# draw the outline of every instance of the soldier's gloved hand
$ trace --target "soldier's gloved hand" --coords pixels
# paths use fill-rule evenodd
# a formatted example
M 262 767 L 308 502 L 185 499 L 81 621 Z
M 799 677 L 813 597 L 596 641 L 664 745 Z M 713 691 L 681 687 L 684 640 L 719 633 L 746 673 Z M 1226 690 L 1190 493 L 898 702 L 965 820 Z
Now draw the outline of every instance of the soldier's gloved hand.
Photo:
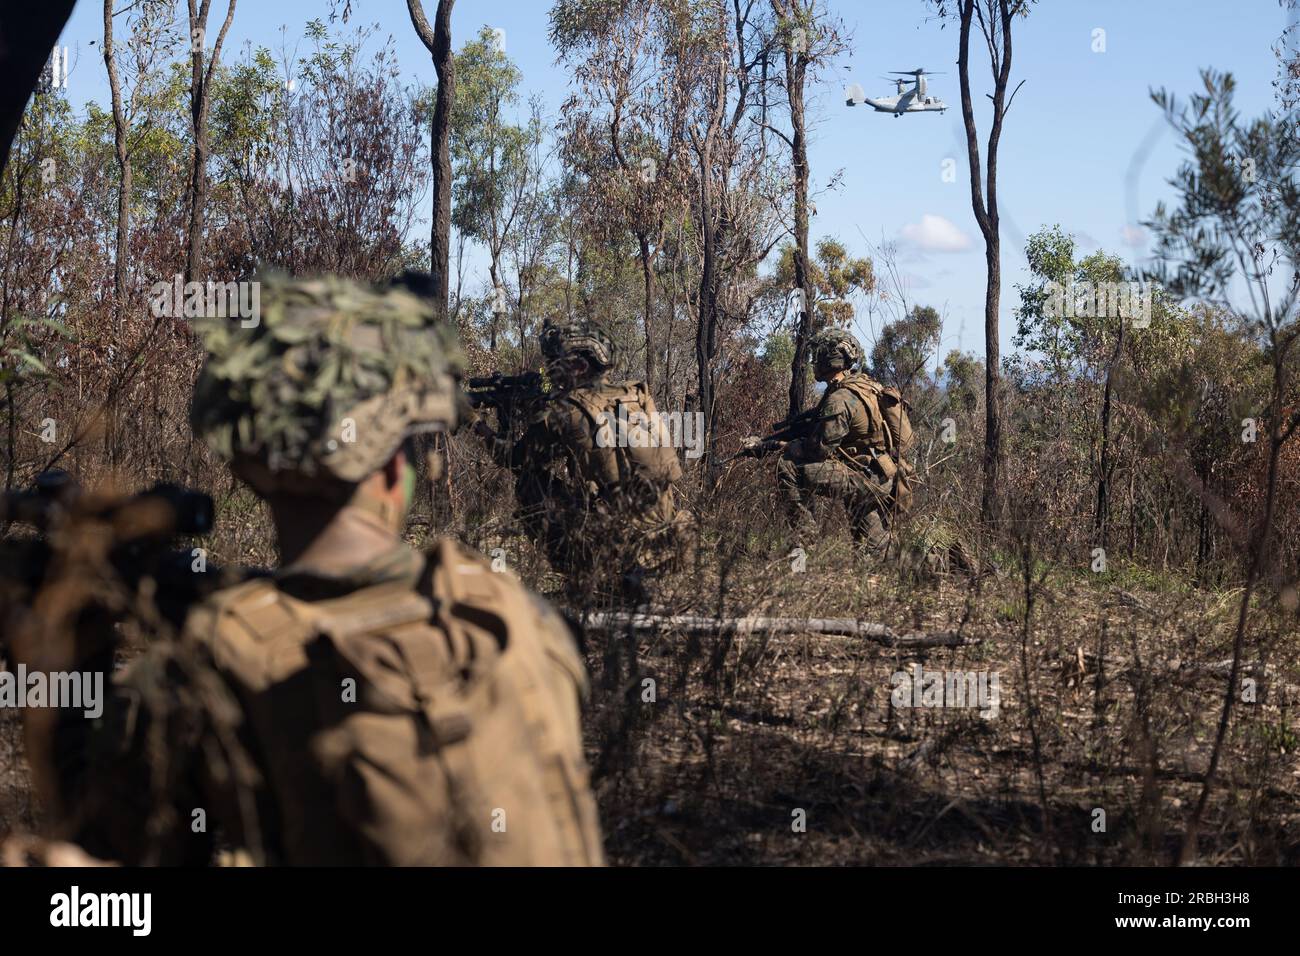
M 748 450 L 756 448 L 762 444 L 762 439 L 758 436 L 747 436 L 741 440 L 741 449 Z
M 474 433 L 487 440 L 493 440 L 497 438 L 495 430 L 482 418 L 476 418 L 472 426 Z

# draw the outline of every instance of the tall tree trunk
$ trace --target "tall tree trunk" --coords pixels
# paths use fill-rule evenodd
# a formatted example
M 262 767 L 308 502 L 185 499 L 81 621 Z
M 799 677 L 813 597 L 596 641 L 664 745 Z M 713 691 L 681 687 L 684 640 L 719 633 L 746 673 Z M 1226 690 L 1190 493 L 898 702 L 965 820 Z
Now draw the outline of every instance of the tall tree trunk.
M 718 301 L 720 280 L 717 265 L 718 234 L 722 228 L 718 206 L 718 177 L 714 165 L 715 146 L 723 124 L 728 63 L 724 60 L 719 63 L 714 85 L 714 103 L 708 127 L 702 142 L 697 147 L 699 166 L 699 209 L 702 244 L 701 276 L 698 288 L 698 320 L 696 333 L 696 354 L 698 370 L 698 409 L 704 416 L 704 445 L 707 463 L 704 473 L 705 487 L 713 487 L 718 473 L 711 453 L 714 434 L 715 406 L 712 360 L 717 350 Z
M 489 327 L 489 351 L 495 354 L 497 341 L 498 324 L 501 313 L 498 307 L 503 304 L 504 290 L 499 275 L 498 261 L 494 251 L 489 264 L 489 277 L 493 292 L 493 298 L 490 310 L 491 317 Z
M 703 475 L 705 487 L 712 487 L 718 475 L 711 452 L 714 435 L 715 401 L 712 363 L 717 351 L 718 300 L 720 281 L 717 265 L 718 224 L 714 219 L 719 215 L 712 171 L 712 130 L 701 155 L 700 214 L 702 225 L 702 258 L 698 297 L 698 321 L 696 333 L 696 354 L 698 370 L 698 411 L 702 412 L 704 425 L 704 445 L 707 463 Z
M 982 182 L 979 144 L 973 109 L 969 65 L 970 35 L 976 4 L 987 0 L 960 0 L 959 72 L 962 113 L 967 142 L 972 208 L 985 242 L 987 276 L 985 302 L 986 386 L 986 423 L 981 510 L 982 519 L 991 525 L 996 522 L 1001 460 L 1000 347 L 999 323 L 1000 285 L 1000 248 L 999 219 L 996 188 L 998 147 L 1008 101 L 1006 95 L 1012 59 L 1010 0 L 996 0 L 996 13 L 990 1 L 987 19 L 981 17 L 981 28 L 988 43 L 990 55 L 1001 54 L 990 62 L 994 73 L 993 117 L 988 139 L 987 198 Z M 997 49 L 996 39 L 1001 39 L 1001 51 Z
M 114 126 L 115 153 L 120 172 L 117 209 L 114 284 L 113 322 L 115 334 L 121 331 L 126 307 L 127 281 L 126 275 L 129 252 L 130 210 L 132 194 L 132 166 L 127 142 L 129 131 L 115 59 L 113 36 L 112 0 L 104 0 L 103 16 L 104 32 L 103 53 L 109 78 Z M 105 408 L 105 424 L 103 436 L 104 453 L 111 469 L 115 463 L 115 436 L 117 424 L 117 405 L 114 393 L 111 389 Z
M 711 218 L 714 214 L 710 183 L 707 177 L 701 184 L 701 220 L 705 225 L 703 236 L 703 257 L 699 293 L 696 353 L 698 372 L 698 410 L 704 415 L 704 449 L 712 451 L 714 405 L 712 360 L 716 346 L 717 301 L 716 252 L 716 234 Z M 712 454 L 706 454 L 705 487 L 712 486 L 716 474 Z
M 451 32 L 450 21 L 454 0 L 439 0 L 433 27 L 427 22 L 420 0 L 407 0 L 412 23 L 422 42 L 431 54 L 438 81 L 431 131 L 431 144 L 433 184 L 433 221 L 431 229 L 431 269 L 438 306 L 445 320 L 448 308 L 449 282 L 451 195 L 452 180 L 449 147 L 451 111 L 455 94 L 455 69 L 451 46 Z
M 796 323 L 789 395 L 789 412 L 792 416 L 804 410 L 808 392 L 807 344 L 811 329 L 810 307 L 815 295 L 809 285 L 809 171 L 807 155 L 804 91 L 807 62 L 806 54 L 795 50 L 788 36 L 784 48 L 786 87 L 791 120 L 792 135 L 790 139 L 794 180 L 794 237 L 795 241 L 794 272 L 795 288 L 801 293 L 798 298 L 799 312 Z M 773 0 L 773 9 L 779 17 L 792 18 L 794 8 Z
M 214 46 L 210 62 L 204 68 L 204 45 L 211 0 L 205 0 L 196 8 L 196 0 L 188 0 L 188 7 L 191 43 L 191 116 L 194 144 L 190 184 L 190 201 L 185 278 L 186 282 L 198 280 L 203 271 L 203 242 L 204 212 L 207 195 L 206 167 L 209 154 L 207 122 L 210 100 L 210 84 L 226 34 L 232 21 L 237 0 L 229 0 L 227 13 Z
M 1101 414 L 1100 470 L 1099 476 L 1095 522 L 1099 546 L 1105 549 L 1107 545 L 1109 522 L 1109 488 L 1112 466 L 1110 462 L 1110 430 L 1112 411 L 1112 395 L 1114 371 L 1121 355 L 1124 325 L 1122 319 L 1118 327 L 1115 350 L 1107 365 Z
M 132 166 L 127 144 L 128 132 L 120 82 L 116 66 L 113 35 L 113 0 L 103 0 L 103 25 L 104 29 L 103 52 L 110 86 L 114 132 L 115 153 L 120 172 L 117 209 L 114 278 L 114 330 L 120 330 L 125 309 L 126 275 L 129 251 L 130 208 L 132 189 Z
M 997 489 L 1000 479 L 1001 452 L 1000 365 L 999 317 L 998 312 L 1000 301 L 1000 242 L 995 232 L 986 245 L 987 280 L 985 303 L 986 374 L 986 430 L 983 463 L 983 482 L 981 500 L 981 514 L 985 522 L 996 523 Z

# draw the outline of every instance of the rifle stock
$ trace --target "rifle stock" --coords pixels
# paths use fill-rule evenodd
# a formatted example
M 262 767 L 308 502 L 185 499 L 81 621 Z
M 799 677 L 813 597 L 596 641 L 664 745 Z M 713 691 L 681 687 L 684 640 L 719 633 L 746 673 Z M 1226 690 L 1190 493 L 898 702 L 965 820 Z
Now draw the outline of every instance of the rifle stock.
M 89 566 L 111 569 L 112 576 L 131 593 L 137 593 L 145 579 L 153 580 L 152 599 L 160 614 L 178 628 L 192 604 L 217 588 L 232 582 L 223 570 L 194 555 L 192 549 L 172 547 L 177 538 L 210 534 L 214 521 L 214 504 L 207 494 L 171 484 L 161 484 L 132 496 L 85 492 L 64 472 L 42 473 L 31 490 L 4 493 L 0 498 L 0 523 L 19 522 L 37 529 L 38 536 L 0 541 L 0 574 L 8 602 L 28 603 L 49 581 L 51 574 L 68 562 L 60 556 L 69 549 L 93 548 L 99 555 L 80 554 L 78 558 Z

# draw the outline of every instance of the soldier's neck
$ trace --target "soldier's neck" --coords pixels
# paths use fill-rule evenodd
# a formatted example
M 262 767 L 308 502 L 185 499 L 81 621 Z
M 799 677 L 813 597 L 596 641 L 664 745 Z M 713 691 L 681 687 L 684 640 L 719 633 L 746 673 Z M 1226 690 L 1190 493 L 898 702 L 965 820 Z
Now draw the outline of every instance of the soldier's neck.
M 372 564 L 394 550 L 401 542 L 389 519 L 355 503 L 350 503 L 328 515 L 276 514 L 276 524 L 282 565 L 297 572 L 317 574 L 330 577 L 342 577 Z

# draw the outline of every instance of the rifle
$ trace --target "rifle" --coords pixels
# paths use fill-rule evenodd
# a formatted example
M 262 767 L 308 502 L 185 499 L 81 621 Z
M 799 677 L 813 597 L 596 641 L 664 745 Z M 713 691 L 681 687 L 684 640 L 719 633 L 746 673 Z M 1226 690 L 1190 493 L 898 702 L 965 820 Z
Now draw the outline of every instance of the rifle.
M 527 372 L 507 377 L 498 372 L 489 376 L 477 377 L 468 379 L 466 396 L 472 408 L 496 408 L 501 429 L 508 431 L 511 423 L 520 408 L 539 402 L 546 397 L 542 375 L 537 372 Z
M 78 483 L 67 473 L 57 468 L 38 474 L 30 490 L 5 492 L 0 498 L 0 522 L 18 521 L 45 532 L 74 512 L 80 510 L 77 506 L 88 500 Z M 129 497 L 111 498 L 94 502 L 89 509 L 102 518 L 130 507 L 155 502 L 169 510 L 158 517 L 165 523 L 165 533 L 180 535 L 205 535 L 213 529 L 214 509 L 212 498 L 206 494 L 169 483 L 160 483 L 148 490 Z
M 68 473 L 53 469 L 38 476 L 31 489 L 0 495 L 0 525 L 16 522 L 33 527 L 39 534 L 0 542 L 0 591 L 10 602 L 27 603 L 49 580 L 51 571 L 66 564 L 67 552 L 75 552 L 77 567 L 106 566 L 131 595 L 137 594 L 146 580 L 152 581 L 151 598 L 161 616 L 179 628 L 191 604 L 229 582 L 224 571 L 195 556 L 190 548 L 172 548 L 175 538 L 210 534 L 215 518 L 211 496 L 166 482 L 130 496 L 84 492 Z
M 715 463 L 720 467 L 740 458 L 746 457 L 759 458 L 780 450 L 788 443 L 806 437 L 812 433 L 820 421 L 819 408 L 814 407 L 772 424 L 770 433 L 754 443 L 746 445 L 736 453 Z

